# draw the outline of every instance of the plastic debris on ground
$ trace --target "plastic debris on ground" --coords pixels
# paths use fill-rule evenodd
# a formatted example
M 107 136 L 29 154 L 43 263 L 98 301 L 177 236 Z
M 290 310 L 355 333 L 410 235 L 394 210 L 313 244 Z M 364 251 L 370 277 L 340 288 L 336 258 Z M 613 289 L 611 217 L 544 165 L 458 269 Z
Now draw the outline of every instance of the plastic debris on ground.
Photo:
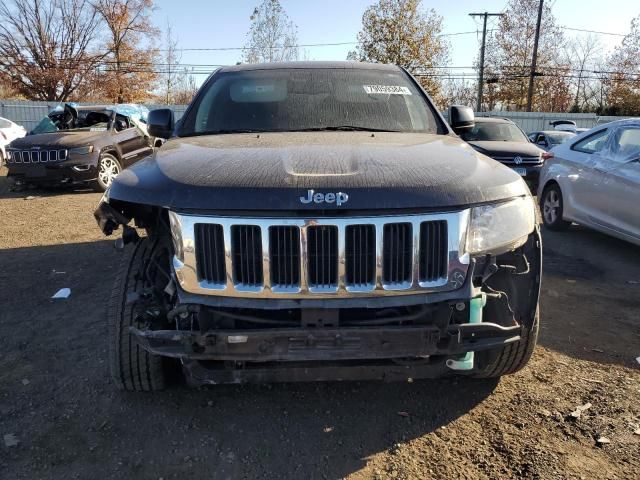
M 65 299 L 69 297 L 72 291 L 68 288 L 62 288 L 51 297 L 53 299 Z

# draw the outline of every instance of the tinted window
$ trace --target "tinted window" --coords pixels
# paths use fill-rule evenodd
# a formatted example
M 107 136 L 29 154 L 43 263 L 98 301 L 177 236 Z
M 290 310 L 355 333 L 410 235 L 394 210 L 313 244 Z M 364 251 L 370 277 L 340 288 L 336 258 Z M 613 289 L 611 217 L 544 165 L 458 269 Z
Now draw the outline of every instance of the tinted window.
M 631 159 L 640 157 L 640 127 L 626 127 L 616 131 L 611 147 L 611 156 L 614 160 L 621 161 L 625 161 Z
M 549 141 L 551 145 L 558 145 L 562 143 L 575 136 L 575 134 L 571 132 L 551 132 L 546 134 Z
M 405 73 L 375 70 L 355 69 L 268 69 L 264 70 L 229 72 L 216 75 L 205 87 L 184 119 L 179 135 L 227 133 L 238 131 L 270 132 L 316 130 L 338 128 L 349 128 L 391 131 L 438 133 L 439 122 L 426 98 Z
M 596 153 L 602 150 L 606 143 L 609 136 L 609 129 L 605 129 L 597 132 L 589 136 L 584 139 L 573 145 L 572 149 L 578 151 L 591 154 Z
M 505 141 L 528 142 L 527 138 L 521 130 L 516 125 L 511 123 L 491 122 L 477 122 L 473 128 L 464 130 L 460 136 L 466 141 Z

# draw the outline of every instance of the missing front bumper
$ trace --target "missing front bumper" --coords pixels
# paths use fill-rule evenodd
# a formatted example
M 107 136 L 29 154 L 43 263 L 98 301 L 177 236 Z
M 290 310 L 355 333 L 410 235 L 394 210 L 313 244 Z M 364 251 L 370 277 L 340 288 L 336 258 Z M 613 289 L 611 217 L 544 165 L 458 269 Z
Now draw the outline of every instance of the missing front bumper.
M 437 355 L 450 356 L 500 347 L 520 340 L 521 326 L 504 327 L 493 323 L 484 323 L 451 325 L 444 331 L 433 325 L 396 327 L 363 327 L 320 329 L 314 328 L 289 328 L 217 331 L 205 334 L 187 331 L 167 330 L 141 330 L 130 326 L 131 334 L 142 347 L 152 354 L 188 360 L 209 360 L 247 362 L 278 362 L 364 360 L 423 357 Z

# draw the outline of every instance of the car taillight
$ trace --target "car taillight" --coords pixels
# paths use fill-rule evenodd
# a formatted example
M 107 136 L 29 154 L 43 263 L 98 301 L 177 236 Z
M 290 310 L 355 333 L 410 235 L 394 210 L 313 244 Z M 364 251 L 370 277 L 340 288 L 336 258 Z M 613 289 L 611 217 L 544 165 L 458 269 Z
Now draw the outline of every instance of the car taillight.
M 550 152 L 543 152 L 541 156 L 542 160 L 547 160 L 554 157 L 554 154 Z

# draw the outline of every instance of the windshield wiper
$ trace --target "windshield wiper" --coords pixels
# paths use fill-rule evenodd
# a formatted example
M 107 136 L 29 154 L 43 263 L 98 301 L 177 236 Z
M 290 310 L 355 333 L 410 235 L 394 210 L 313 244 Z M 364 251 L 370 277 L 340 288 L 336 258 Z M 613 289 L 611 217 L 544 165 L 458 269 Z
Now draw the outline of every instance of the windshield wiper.
M 357 126 L 351 125 L 342 125 L 340 126 L 335 126 L 315 127 L 287 130 L 293 132 L 320 131 L 359 131 L 382 132 L 401 132 L 398 130 L 386 129 L 382 129 L 370 127 Z
M 218 129 L 220 130 L 215 130 L 199 132 L 192 132 L 185 134 L 179 136 L 183 136 L 181 137 L 198 136 L 210 135 L 225 134 L 248 133 L 264 133 L 268 132 L 267 130 L 251 129 Z

